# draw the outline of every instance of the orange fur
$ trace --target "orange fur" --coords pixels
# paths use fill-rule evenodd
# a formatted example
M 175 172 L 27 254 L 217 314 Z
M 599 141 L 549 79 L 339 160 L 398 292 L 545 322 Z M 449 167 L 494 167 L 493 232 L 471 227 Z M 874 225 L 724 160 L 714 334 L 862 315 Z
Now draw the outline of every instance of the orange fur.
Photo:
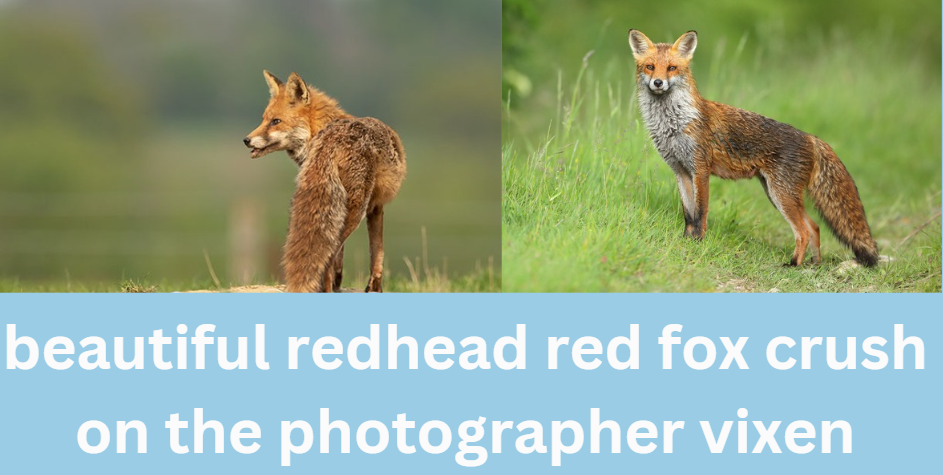
M 699 239 L 706 233 L 710 174 L 728 179 L 758 178 L 771 201 L 793 229 L 796 245 L 790 265 L 801 265 L 810 246 L 813 251 L 813 262 L 820 261 L 819 228 L 804 210 L 804 191 L 808 191 L 821 215 L 841 242 L 852 249 L 861 265 L 872 266 L 878 262 L 878 250 L 869 228 L 857 189 L 851 176 L 830 147 L 817 137 L 758 114 L 704 99 L 699 95 L 689 64 L 697 44 L 697 32 L 684 33 L 674 44 L 654 44 L 638 30 L 629 30 L 629 42 L 635 58 L 639 103 L 643 117 L 658 151 L 676 174 L 684 211 L 686 236 Z
M 299 167 L 283 261 L 288 291 L 294 292 L 329 292 L 340 289 L 343 266 L 344 242 L 367 215 L 371 255 L 371 272 L 366 291 L 382 292 L 382 225 L 383 207 L 396 196 L 406 173 L 406 158 L 399 136 L 378 119 L 353 117 L 342 110 L 334 99 L 306 83 L 294 72 L 284 84 L 266 70 L 264 74 L 271 96 L 260 126 L 243 139 L 253 159 L 284 149 Z

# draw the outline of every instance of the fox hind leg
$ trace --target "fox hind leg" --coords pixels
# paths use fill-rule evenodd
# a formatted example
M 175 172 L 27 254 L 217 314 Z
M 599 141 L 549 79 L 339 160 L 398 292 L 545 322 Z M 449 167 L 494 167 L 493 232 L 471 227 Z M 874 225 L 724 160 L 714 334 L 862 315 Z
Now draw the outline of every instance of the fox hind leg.
M 343 270 L 343 266 L 344 244 L 351 234 L 356 230 L 363 218 L 364 212 L 361 208 L 350 212 L 347 216 L 345 223 L 340 236 L 340 245 L 332 260 L 331 268 L 325 273 L 329 275 L 330 281 L 325 277 L 325 284 L 331 282 L 331 288 L 336 292 L 341 291 L 341 282 Z
M 783 208 L 782 214 L 792 228 L 795 238 L 795 247 L 792 260 L 786 265 L 792 267 L 802 265 L 806 251 L 810 243 L 810 235 L 811 233 L 806 221 L 807 215 L 801 203 L 797 204 L 791 204 Z
M 341 289 L 343 274 L 344 246 L 342 243 L 341 246 L 334 260 L 333 267 L 334 276 L 333 283 L 333 287 L 335 292 L 339 292 Z
M 812 250 L 811 260 L 815 264 L 820 263 L 820 234 L 818 226 L 807 213 L 804 207 L 804 203 L 801 194 L 797 197 L 785 196 L 781 191 L 777 193 L 777 188 L 770 187 L 764 175 L 757 175 L 771 203 L 780 211 L 784 218 L 790 225 L 794 233 L 796 245 L 791 261 L 783 266 L 797 266 L 802 264 L 807 248 L 811 246 Z
M 337 291 L 334 280 L 335 276 L 333 270 L 333 261 L 329 263 L 329 268 L 325 270 L 323 275 L 322 286 L 322 291 L 325 293 L 331 293 Z
M 358 226 L 362 218 L 362 213 L 353 212 L 348 214 L 343 228 L 341 231 L 339 242 L 339 247 L 329 262 L 329 268 L 325 270 L 323 281 L 323 292 L 340 292 L 343 270 L 343 263 L 344 247 L 346 240 Z
M 810 245 L 812 252 L 811 259 L 813 264 L 818 264 L 821 262 L 820 239 L 820 232 L 818 226 L 806 212 L 805 214 L 805 224 L 806 224 L 810 234 Z
M 367 221 L 371 260 L 371 274 L 365 292 L 382 292 L 383 260 L 384 256 L 383 247 L 383 205 L 376 205 L 367 212 Z
M 815 235 L 814 248 L 818 250 L 818 228 L 814 223 L 810 226 L 811 219 L 805 211 L 802 196 L 786 196 L 774 187 L 767 187 L 767 192 L 771 200 L 791 227 L 795 238 L 795 247 L 791 261 L 784 266 L 798 266 L 802 265 L 806 251 L 810 243 L 812 235 Z

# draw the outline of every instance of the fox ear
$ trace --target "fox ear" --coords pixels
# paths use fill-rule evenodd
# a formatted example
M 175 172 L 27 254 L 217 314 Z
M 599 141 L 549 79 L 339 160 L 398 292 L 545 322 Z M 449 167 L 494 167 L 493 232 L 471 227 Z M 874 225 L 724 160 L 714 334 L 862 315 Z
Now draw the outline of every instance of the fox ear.
M 292 72 L 289 77 L 287 82 L 288 92 L 294 103 L 295 101 L 305 104 L 309 104 L 309 91 L 307 85 L 297 73 Z
M 632 50 L 633 54 L 636 59 L 639 59 L 643 56 L 650 50 L 654 48 L 654 44 L 649 39 L 649 38 L 639 31 L 631 28 L 628 33 L 628 41 Z
M 267 70 L 263 70 L 263 74 L 268 85 L 270 93 L 273 97 L 278 94 L 280 86 L 284 83 Z
M 685 59 L 690 59 L 695 51 L 697 44 L 697 31 L 691 30 L 679 37 L 673 45 L 671 50 L 680 56 Z

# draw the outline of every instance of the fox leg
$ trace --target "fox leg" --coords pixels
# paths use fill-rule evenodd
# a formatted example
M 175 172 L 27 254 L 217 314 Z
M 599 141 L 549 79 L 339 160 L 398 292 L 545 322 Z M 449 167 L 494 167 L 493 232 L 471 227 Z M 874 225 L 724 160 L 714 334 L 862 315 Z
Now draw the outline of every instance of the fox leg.
M 331 293 L 337 290 L 335 286 L 334 279 L 333 262 L 333 258 L 329 263 L 328 267 L 323 274 L 322 285 L 322 292 L 327 293 Z
M 347 239 L 359 225 L 360 222 L 363 218 L 363 212 L 356 212 L 348 214 L 343 228 L 340 235 L 340 247 L 331 259 L 331 266 L 325 273 L 323 283 L 324 292 L 340 292 L 342 279 L 343 267 L 344 246 Z
M 384 256 L 383 245 L 383 205 L 376 205 L 367 213 L 367 222 L 369 237 L 371 260 L 371 275 L 365 290 L 367 292 L 382 292 L 382 288 L 383 260 Z
M 348 238 L 358 226 L 363 217 L 363 211 L 348 213 L 344 221 L 343 227 L 340 233 L 339 247 L 330 260 L 328 269 L 324 273 L 322 290 L 328 293 L 341 291 L 341 283 L 343 267 L 344 244 Z
M 818 264 L 821 262 L 820 237 L 819 227 L 803 209 L 805 221 L 810 234 L 810 244 L 812 251 L 812 260 L 813 264 Z
M 325 286 L 326 292 L 339 292 L 341 289 L 341 283 L 343 267 L 344 244 L 351 234 L 356 230 L 363 218 L 364 212 L 361 210 L 355 210 L 347 215 L 339 240 L 340 246 L 332 259 L 332 263 L 331 267 L 325 274 Z
M 696 232 L 697 226 L 695 216 L 697 215 L 696 210 L 696 202 L 693 182 L 686 170 L 680 169 L 675 171 L 678 185 L 682 202 L 683 213 L 685 221 L 685 228 L 684 237 L 697 237 Z
M 342 244 L 334 260 L 333 269 L 334 274 L 333 287 L 335 291 L 340 291 L 342 282 L 343 272 L 344 244 Z
M 696 207 L 693 224 L 695 234 L 692 236 L 698 239 L 702 239 L 706 233 L 709 196 L 709 180 L 710 174 L 709 170 L 696 170 L 694 178 L 694 191 Z
M 806 214 L 801 202 L 797 203 L 790 203 L 784 206 L 782 212 L 784 217 L 793 229 L 796 244 L 792 259 L 786 266 L 798 266 L 802 265 L 806 251 L 808 247 L 810 239 L 810 230 L 806 223 Z
M 675 172 L 682 201 L 685 221 L 685 229 L 684 236 L 699 240 L 703 238 L 706 232 L 709 189 L 709 172 L 700 170 L 696 171 L 693 177 L 685 168 L 678 167 Z
M 785 196 L 783 192 L 769 186 L 766 177 L 762 175 L 757 175 L 770 201 L 781 213 L 793 230 L 796 242 L 792 260 L 784 266 L 797 266 L 802 264 L 806 250 L 811 245 L 813 253 L 812 262 L 816 264 L 820 262 L 820 234 L 818 226 L 807 213 L 804 207 L 804 203 L 801 194 L 797 197 Z
M 814 246 L 817 255 L 818 243 L 818 229 L 806 212 L 801 194 L 797 196 L 788 195 L 775 186 L 768 186 L 763 179 L 764 186 L 771 201 L 791 227 L 795 238 L 795 248 L 792 259 L 784 266 L 801 266 L 806 250 L 810 243 L 810 238 L 814 235 Z

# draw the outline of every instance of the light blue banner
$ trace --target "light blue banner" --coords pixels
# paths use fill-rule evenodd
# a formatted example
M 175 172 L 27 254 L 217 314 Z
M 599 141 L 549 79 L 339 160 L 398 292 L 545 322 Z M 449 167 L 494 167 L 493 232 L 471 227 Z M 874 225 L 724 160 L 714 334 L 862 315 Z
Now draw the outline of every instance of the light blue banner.
M 1 297 L 0 462 L 3 473 L 453 473 L 928 473 L 938 470 L 941 435 L 941 321 L 940 295 L 490 295 L 11 295 Z M 400 342 L 395 369 L 390 369 L 390 324 Z M 326 447 L 320 431 L 330 422 L 348 429 L 332 429 Z M 201 445 L 193 439 L 198 415 L 205 425 Z M 146 428 L 146 453 L 138 453 L 141 428 Z M 115 355 L 116 337 L 123 343 L 122 356 Z M 226 338 L 226 354 L 220 358 L 221 336 Z M 614 454 L 612 428 L 619 434 Z M 142 338 L 136 361 L 135 337 Z

